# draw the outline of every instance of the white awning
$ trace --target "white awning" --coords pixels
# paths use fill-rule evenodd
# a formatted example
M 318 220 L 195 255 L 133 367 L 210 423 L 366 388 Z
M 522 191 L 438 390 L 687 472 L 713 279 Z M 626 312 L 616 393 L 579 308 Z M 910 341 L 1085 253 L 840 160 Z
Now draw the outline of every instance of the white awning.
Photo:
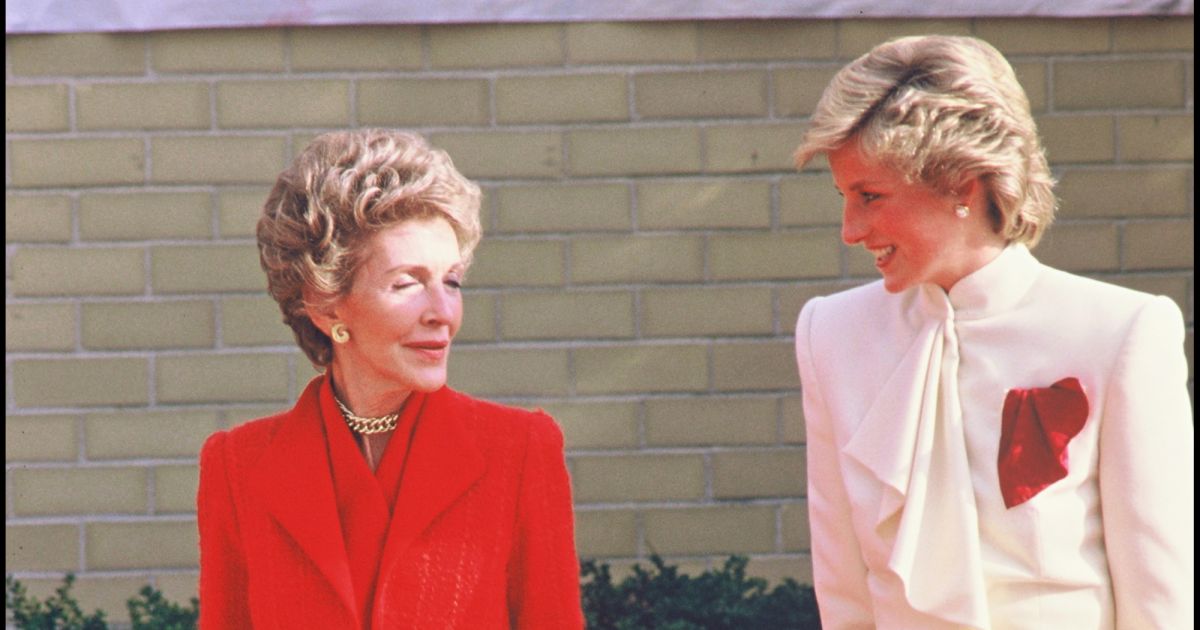
M 368 24 L 406 24 L 750 19 L 1044 17 L 1167 16 L 1194 14 L 1194 0 L 691 0 L 6 0 L 6 33 L 149 31 L 176 29 Z

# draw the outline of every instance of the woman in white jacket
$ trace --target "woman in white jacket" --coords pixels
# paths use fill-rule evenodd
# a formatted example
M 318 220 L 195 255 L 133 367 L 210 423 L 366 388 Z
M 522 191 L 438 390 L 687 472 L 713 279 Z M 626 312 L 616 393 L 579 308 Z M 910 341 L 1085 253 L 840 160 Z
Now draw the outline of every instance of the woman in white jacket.
M 1054 216 L 1053 184 L 1026 97 L 1006 60 L 991 46 L 975 38 L 930 36 L 897 39 L 879 46 L 841 69 L 825 91 L 796 156 L 799 167 L 823 153 L 844 201 L 842 239 L 871 251 L 883 280 L 808 302 L 801 311 L 795 335 L 808 433 L 808 476 L 815 586 L 825 628 L 1193 628 L 1194 448 L 1181 312 L 1172 301 L 1044 267 L 1030 252 Z

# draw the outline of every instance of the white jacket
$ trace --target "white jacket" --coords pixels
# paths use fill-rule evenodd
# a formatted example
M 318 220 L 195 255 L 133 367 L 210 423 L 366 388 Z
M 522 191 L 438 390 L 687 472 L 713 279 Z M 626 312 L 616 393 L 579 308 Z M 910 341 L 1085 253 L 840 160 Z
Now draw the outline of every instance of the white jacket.
M 808 434 L 808 482 L 815 584 L 824 628 L 1068 628 L 1193 628 L 1194 446 L 1181 313 L 1173 301 L 1061 272 L 1038 263 L 1024 245 L 1012 245 L 989 264 L 958 282 L 949 293 L 930 284 L 889 295 L 880 281 L 806 303 L 796 327 L 796 347 Z M 1068 443 L 1069 474 L 1024 503 L 1005 509 L 997 470 L 1002 406 L 1009 389 L 1047 387 L 1066 377 L 1077 377 L 1089 401 L 1089 414 L 1082 430 Z

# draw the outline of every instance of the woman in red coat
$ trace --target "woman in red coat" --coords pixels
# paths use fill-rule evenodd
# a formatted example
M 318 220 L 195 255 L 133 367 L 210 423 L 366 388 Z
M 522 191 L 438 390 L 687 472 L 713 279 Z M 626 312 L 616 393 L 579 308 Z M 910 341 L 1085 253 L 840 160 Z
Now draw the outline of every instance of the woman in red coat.
M 561 433 L 549 416 L 474 399 L 445 387 L 448 354 L 462 317 L 461 285 L 480 235 L 479 188 L 457 172 L 447 155 L 413 134 L 373 130 L 321 135 L 278 177 L 257 227 L 260 255 L 271 293 L 305 353 L 325 373 L 311 380 L 292 410 L 212 435 L 201 452 L 199 497 L 201 628 L 581 628 L 582 620 L 570 493 Z

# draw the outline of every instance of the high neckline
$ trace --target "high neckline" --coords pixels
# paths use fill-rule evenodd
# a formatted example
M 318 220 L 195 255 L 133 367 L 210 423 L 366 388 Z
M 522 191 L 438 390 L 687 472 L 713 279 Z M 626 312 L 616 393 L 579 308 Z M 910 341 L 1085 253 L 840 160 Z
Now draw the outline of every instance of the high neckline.
M 948 292 L 933 284 L 924 284 L 917 288 L 930 313 L 962 320 L 979 319 L 1010 310 L 1017 305 L 1028 292 L 1037 277 L 1040 265 L 1024 243 L 1011 243 L 994 259 L 957 282 Z

